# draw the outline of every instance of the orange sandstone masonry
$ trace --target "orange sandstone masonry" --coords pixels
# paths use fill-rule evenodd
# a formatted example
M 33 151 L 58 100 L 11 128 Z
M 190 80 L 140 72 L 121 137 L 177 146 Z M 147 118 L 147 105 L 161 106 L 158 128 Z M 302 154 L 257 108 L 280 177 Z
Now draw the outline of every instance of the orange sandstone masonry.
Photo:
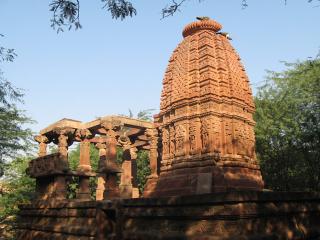
M 183 31 L 184 39 L 173 52 L 163 80 L 163 87 L 161 98 L 160 113 L 154 117 L 161 136 L 161 147 L 160 151 L 161 159 L 160 176 L 158 181 L 149 181 L 144 196 L 169 196 L 185 194 L 197 194 L 224 191 L 234 189 L 263 190 L 263 182 L 255 154 L 255 143 L 253 114 L 255 109 L 249 81 L 239 56 L 234 49 L 225 35 L 219 33 L 222 27 L 217 21 L 206 19 L 194 22 L 186 26 Z

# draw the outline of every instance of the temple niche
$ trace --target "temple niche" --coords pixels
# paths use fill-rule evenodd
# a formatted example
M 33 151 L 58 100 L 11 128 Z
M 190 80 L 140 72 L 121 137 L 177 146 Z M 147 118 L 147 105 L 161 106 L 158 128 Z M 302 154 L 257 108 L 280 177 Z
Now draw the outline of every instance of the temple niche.
M 159 177 L 157 184 L 152 183 L 152 188 L 147 185 L 144 196 L 169 196 L 202 193 L 196 186 L 203 173 L 207 173 L 207 180 L 211 187 L 206 189 L 207 193 L 235 189 L 262 190 L 264 185 L 254 151 L 255 140 L 253 115 L 255 110 L 252 94 L 248 78 L 238 55 L 225 35 L 220 32 L 222 26 L 214 20 L 206 18 L 187 25 L 183 31 L 183 40 L 173 52 L 164 76 L 160 107 L 160 112 L 155 117 L 155 123 L 159 128 L 162 148 L 158 150 L 162 156 Z

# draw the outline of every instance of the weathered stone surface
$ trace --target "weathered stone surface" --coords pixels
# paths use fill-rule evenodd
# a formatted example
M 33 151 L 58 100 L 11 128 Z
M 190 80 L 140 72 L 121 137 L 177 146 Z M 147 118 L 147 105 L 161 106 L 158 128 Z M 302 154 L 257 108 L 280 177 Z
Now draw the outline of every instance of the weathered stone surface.
M 126 239 L 243 239 L 274 239 L 278 240 L 289 239 L 320 239 L 320 194 L 304 193 L 258 192 L 231 192 L 229 193 L 219 193 L 181 197 L 133 199 L 105 201 L 99 202 L 94 201 L 88 202 L 54 202 L 45 204 L 38 202 L 32 204 L 21 206 L 20 216 L 19 233 L 18 239 Z
M 60 174 L 64 174 L 69 170 L 69 166 L 66 163 L 62 158 L 60 154 L 61 153 L 56 153 L 48 155 L 47 155 L 31 160 L 27 169 L 27 174 L 35 178 L 45 176 L 55 175 Z

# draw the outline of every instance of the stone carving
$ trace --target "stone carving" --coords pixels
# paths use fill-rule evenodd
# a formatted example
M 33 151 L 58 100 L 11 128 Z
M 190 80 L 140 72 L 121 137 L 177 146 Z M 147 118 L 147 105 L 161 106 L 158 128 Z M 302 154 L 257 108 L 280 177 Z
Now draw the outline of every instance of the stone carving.
M 221 133 L 222 129 L 221 124 L 221 119 L 215 116 L 214 116 L 212 120 L 212 125 L 213 143 L 213 150 L 216 152 L 221 152 Z
M 205 153 L 210 152 L 212 143 L 211 136 L 211 123 L 210 119 L 206 118 L 203 118 L 201 124 L 201 129 L 202 147 L 202 152 Z
M 82 141 L 86 139 L 88 139 L 94 136 L 92 134 L 88 129 L 77 129 L 75 132 L 75 139 L 78 141 Z
M 185 151 L 186 139 L 186 130 L 184 126 L 182 125 L 178 125 L 176 128 L 176 156 L 179 156 L 184 155 Z
M 169 129 L 169 139 L 170 137 L 169 152 L 170 158 L 174 157 L 175 151 L 175 140 L 176 142 L 175 135 L 175 131 L 174 126 L 170 126 Z
M 189 134 L 190 150 L 190 154 L 198 154 L 201 150 L 201 136 L 200 130 L 201 132 L 201 126 L 200 119 L 196 118 L 195 120 L 194 118 L 190 124 Z
M 162 130 L 162 143 L 163 148 L 162 150 L 163 152 L 162 156 L 163 154 L 163 159 L 167 159 L 169 156 L 169 140 L 170 140 L 169 136 L 169 132 L 167 128 L 165 126 Z
M 56 153 L 44 156 L 34 159 L 30 161 L 29 166 L 26 171 L 28 175 L 35 178 L 59 174 L 63 174 L 67 172 L 68 170 L 68 165 L 64 162 L 66 161 L 62 161 L 61 156 L 59 153 Z
M 196 133 L 197 135 L 196 127 L 193 123 L 190 127 L 189 132 L 190 149 L 190 153 L 193 154 L 197 153 L 196 152 L 197 143 L 196 142 Z
M 230 154 L 234 153 L 233 152 L 233 145 L 234 141 L 233 141 L 232 124 L 232 120 L 230 119 L 224 119 L 224 123 L 225 141 L 225 153 Z
M 116 134 L 119 129 L 120 131 L 121 125 L 122 125 L 120 121 L 114 120 L 112 121 L 102 121 L 101 123 L 101 127 L 104 128 L 110 137 L 116 137 Z
M 52 131 L 56 134 L 57 134 L 57 138 L 56 140 L 58 144 L 59 153 L 66 158 L 68 154 L 68 145 L 69 147 L 72 143 L 74 139 L 73 138 L 73 134 L 75 133 L 75 129 L 66 127 L 67 128 L 57 128 Z

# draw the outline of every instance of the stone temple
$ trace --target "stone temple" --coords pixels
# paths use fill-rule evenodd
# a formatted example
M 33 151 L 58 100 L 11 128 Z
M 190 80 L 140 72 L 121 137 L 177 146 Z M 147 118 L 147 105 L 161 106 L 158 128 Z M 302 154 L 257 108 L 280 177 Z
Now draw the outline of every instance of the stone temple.
M 248 240 L 261 239 L 320 239 L 320 195 L 316 193 L 298 192 L 276 192 L 264 190 L 264 184 L 255 152 L 255 141 L 253 116 L 255 109 L 248 78 L 238 55 L 231 45 L 229 35 L 221 31 L 222 25 L 206 17 L 185 26 L 183 33 L 183 40 L 173 52 L 164 76 L 160 107 L 160 111 L 154 118 L 154 123 L 120 116 L 108 116 L 85 122 L 69 119 L 63 119 L 43 129 L 35 139 L 39 144 L 39 156 L 30 161 L 27 174 L 36 179 L 36 195 L 32 203 L 20 205 L 17 235 L 18 240 L 41 239 L 79 239 L 83 240 L 104 239 L 244 239 Z M 137 181 L 137 154 L 139 150 L 149 151 L 150 171 L 143 193 L 139 192 Z M 80 143 L 80 159 L 76 170 L 71 170 L 68 161 L 68 149 L 74 143 Z M 97 171 L 92 170 L 90 155 L 90 146 L 96 147 L 99 152 L 99 161 Z M 68 187 L 71 179 L 77 179 L 78 185 L 75 200 L 67 197 Z M 58 145 L 58 153 L 47 154 L 47 146 L 51 143 Z M 117 151 L 120 147 L 123 151 L 121 165 L 116 163 Z M 94 179 L 97 185 L 93 190 L 90 186 L 90 179 Z
M 188 24 L 183 31 L 183 40 L 174 51 L 170 59 L 163 82 L 163 88 L 161 98 L 160 112 L 155 118 L 155 122 L 158 127 L 162 141 L 160 177 L 155 189 L 155 183 L 147 189 L 151 195 L 162 196 L 181 195 L 181 193 L 192 194 L 219 192 L 234 189 L 263 190 L 263 182 L 255 154 L 254 119 L 253 121 L 254 105 L 248 78 L 242 65 L 239 56 L 229 42 L 226 36 L 219 34 L 222 26 L 214 20 L 205 20 Z

